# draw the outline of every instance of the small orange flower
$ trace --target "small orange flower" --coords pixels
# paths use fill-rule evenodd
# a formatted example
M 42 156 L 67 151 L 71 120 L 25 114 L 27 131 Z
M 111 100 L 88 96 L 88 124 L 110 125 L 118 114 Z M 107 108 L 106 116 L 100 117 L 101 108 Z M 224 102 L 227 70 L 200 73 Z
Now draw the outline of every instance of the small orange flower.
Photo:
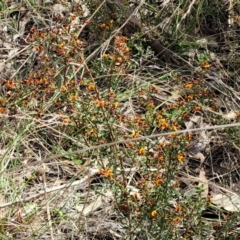
M 82 42 L 79 38 L 78 40 L 77 38 L 76 43 L 79 47 L 80 46 L 83 44 L 83 40 Z
M 65 47 L 65 43 L 63 42 L 59 44 L 59 48 L 61 49 Z
M 109 97 L 112 97 L 116 94 L 112 91 L 110 91 L 108 94 Z
M 139 89 L 141 90 L 138 90 L 138 96 L 140 97 L 144 95 L 145 95 L 145 91 L 143 89 Z
M 180 163 L 183 163 L 185 159 L 186 155 L 185 153 L 181 153 L 177 155 L 177 158 Z
M 35 46 L 35 50 L 38 52 L 40 52 L 42 50 L 41 46 L 37 45 L 39 46 Z
M 52 90 L 48 87 L 43 90 L 48 94 L 52 92 Z
M 190 133 L 188 133 L 187 136 L 188 141 L 191 141 L 193 139 L 193 135 Z
M 113 169 L 107 168 L 105 172 L 105 177 L 107 178 L 111 176 L 113 171 L 111 170 Z
M 144 155 L 146 153 L 146 149 L 143 147 L 138 150 L 138 155 Z
M 195 106 L 192 111 L 195 112 L 197 112 L 201 110 L 201 106 Z
M 123 53 L 129 53 L 130 50 L 127 46 L 123 51 Z
M 156 86 L 152 85 L 150 85 L 149 88 L 152 92 L 157 92 L 157 90 Z
M 117 57 L 116 61 L 117 59 L 117 62 L 122 63 L 123 62 L 123 58 L 121 57 Z
M 97 100 L 96 103 L 97 106 L 101 107 L 105 106 L 105 101 L 103 100 Z
M 46 33 L 38 32 L 39 37 L 43 39 L 46 37 Z
M 94 84 L 89 84 L 88 87 L 89 92 L 90 91 L 94 91 L 96 88 Z
M 90 128 L 89 133 L 92 137 L 96 137 L 97 135 L 96 131 L 93 129 L 91 129 Z
M 158 158 L 159 163 L 160 162 L 163 162 L 164 160 L 164 156 L 162 155 L 161 154 Z
M 4 107 L 0 107 L 0 112 L 1 114 L 5 114 L 6 113 L 6 109 Z
M 158 186 L 163 183 L 163 179 L 159 178 L 153 181 L 156 186 Z
M 70 124 L 71 122 L 71 120 L 67 118 L 66 118 L 61 121 L 65 124 Z
M 177 212 L 181 212 L 182 211 L 182 207 L 179 205 L 178 204 L 175 208 L 176 213 Z
M 6 84 L 6 88 L 9 89 L 15 89 L 16 87 L 16 82 L 13 80 L 9 80 Z
M 109 22 L 111 25 L 114 24 L 114 20 L 110 19 L 112 20 L 109 20 Z
M 186 83 L 186 85 L 185 83 L 183 87 L 186 89 L 192 89 L 193 85 L 192 83 Z
M 151 217 L 154 218 L 158 217 L 156 216 L 158 215 L 156 210 L 153 210 L 151 213 Z
M 73 21 L 77 18 L 75 17 L 77 16 L 73 15 L 71 17 L 70 15 L 70 20 Z
M 131 133 L 129 137 L 134 138 L 136 138 L 140 136 L 141 132 L 142 131 L 136 131 L 135 133 L 135 130 L 132 134 Z
M 152 101 L 148 103 L 148 107 L 151 108 L 155 107 L 154 106 L 154 103 Z
M 174 123 L 173 125 L 173 129 L 174 131 L 178 131 L 180 127 L 179 127 L 178 123 Z
M 211 66 L 207 61 L 203 63 L 202 66 L 203 69 L 209 69 Z
M 78 100 L 78 96 L 76 94 L 72 94 L 71 93 L 70 98 L 72 101 L 77 101 Z
M 180 217 L 177 217 L 173 218 L 173 222 L 176 226 L 180 221 Z
M 109 59 L 109 54 L 103 54 L 102 57 L 104 59 Z
M 33 33 L 38 29 L 34 26 L 32 28 L 31 26 L 30 32 Z
M 176 134 L 169 134 L 168 136 L 169 138 L 173 138 L 173 139 L 177 137 Z
M 178 105 L 180 105 L 180 106 L 184 105 L 185 101 L 182 97 L 179 97 L 178 100 Z
M 109 178 L 112 174 L 113 170 L 112 172 L 112 169 L 108 168 L 104 169 L 99 170 L 99 174 L 107 178 Z
M 159 128 L 164 129 L 168 128 L 169 126 L 169 124 L 166 119 L 162 119 L 159 124 Z
M 50 57 L 46 54 L 44 54 L 43 59 L 44 60 L 47 62 L 51 61 L 50 60 Z
M 67 91 L 67 90 L 66 86 L 62 85 L 64 86 L 61 86 L 61 91 L 63 92 Z
M 158 146 L 157 144 L 157 150 L 162 151 L 163 151 L 163 147 L 160 143 Z
M 98 26 L 101 28 L 106 28 L 107 25 L 104 23 L 103 23 Z
M 193 100 L 193 95 L 191 94 L 192 95 L 187 95 L 187 100 Z

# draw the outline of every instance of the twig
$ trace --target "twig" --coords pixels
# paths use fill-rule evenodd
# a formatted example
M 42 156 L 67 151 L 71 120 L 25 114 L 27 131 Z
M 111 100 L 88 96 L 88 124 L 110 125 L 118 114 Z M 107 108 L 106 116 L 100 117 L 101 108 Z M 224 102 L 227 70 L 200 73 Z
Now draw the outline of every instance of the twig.
M 76 154 L 85 152 L 98 149 L 105 147 L 109 147 L 115 145 L 132 142 L 139 141 L 147 139 L 151 139 L 161 137 L 170 135 L 175 134 L 191 133 L 192 132 L 203 131 L 219 129 L 223 128 L 236 127 L 240 127 L 240 123 L 231 123 L 233 124 L 228 124 L 218 125 L 214 126 L 197 128 L 193 129 L 189 129 L 174 131 L 163 133 L 156 134 L 134 138 L 124 139 L 126 140 L 121 140 L 104 144 L 101 144 L 89 147 L 79 150 L 72 152 L 72 154 Z M 62 155 L 55 155 L 45 159 L 44 162 L 47 161 L 54 159 L 61 156 Z
M 43 166 L 44 171 L 43 175 L 44 189 L 46 201 L 46 209 L 48 221 L 50 233 L 51 235 L 51 240 L 54 240 L 53 230 L 52 225 L 51 216 L 49 206 L 49 199 L 48 201 L 46 192 L 47 190 L 46 179 L 46 175 L 45 173 L 46 167 L 44 163 Z

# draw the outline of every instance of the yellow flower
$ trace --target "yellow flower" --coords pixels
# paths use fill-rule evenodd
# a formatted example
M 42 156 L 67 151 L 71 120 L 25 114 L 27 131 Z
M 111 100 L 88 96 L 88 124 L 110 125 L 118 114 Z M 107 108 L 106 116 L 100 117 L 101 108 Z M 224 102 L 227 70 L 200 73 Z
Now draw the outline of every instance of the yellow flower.
M 130 135 L 131 138 L 136 138 L 140 136 L 141 132 L 142 131 L 137 131 L 136 133 L 135 131 L 131 134 Z
M 107 168 L 105 172 L 105 177 L 107 178 L 111 176 L 112 174 L 112 169 L 108 168 Z
M 185 153 L 182 153 L 178 154 L 177 158 L 180 163 L 183 163 L 185 159 L 186 155 Z
M 119 103 L 117 102 L 115 102 L 113 106 L 116 110 L 119 106 Z
M 158 217 L 157 216 L 157 211 L 155 210 L 154 209 L 151 213 L 151 217 L 154 218 Z
M 166 119 L 162 119 L 159 125 L 159 128 L 164 129 L 168 128 L 169 126 L 169 124 Z
M 97 134 L 94 129 L 90 129 L 88 132 L 92 137 L 96 137 L 97 135 Z
M 124 62 L 123 61 L 123 58 L 121 57 L 117 57 L 117 61 L 120 63 Z
M 123 51 L 124 53 L 128 53 L 130 50 L 127 46 Z
M 104 59 L 108 59 L 109 58 L 109 54 L 103 54 L 102 57 Z
M 112 174 L 113 170 L 112 172 L 112 169 L 108 168 L 104 169 L 99 170 L 99 174 L 105 176 L 103 177 L 109 178 Z
M 139 149 L 138 152 L 139 155 L 144 155 L 146 153 L 146 149 L 143 147 Z
M 173 125 L 173 129 L 174 131 L 178 131 L 180 127 L 179 127 L 178 123 L 174 123 Z

